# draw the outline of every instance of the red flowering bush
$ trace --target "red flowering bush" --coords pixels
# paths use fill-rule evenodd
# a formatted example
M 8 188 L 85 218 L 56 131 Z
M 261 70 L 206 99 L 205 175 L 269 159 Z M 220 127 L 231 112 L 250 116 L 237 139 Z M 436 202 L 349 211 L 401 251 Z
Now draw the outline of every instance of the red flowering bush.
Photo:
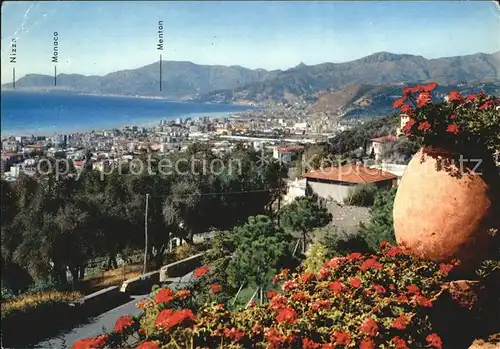
M 482 93 L 463 96 L 457 91 L 450 92 L 443 102 L 433 103 L 432 91 L 438 86 L 434 83 L 403 88 L 403 96 L 393 102 L 393 108 L 399 108 L 401 114 L 409 119 L 400 131 L 410 139 L 420 141 L 423 145 L 438 146 L 458 146 L 461 150 L 465 147 L 478 146 L 482 147 L 487 146 L 492 152 L 500 150 L 500 98 Z
M 268 292 L 268 304 L 255 305 L 233 313 L 222 304 L 207 304 L 195 314 L 190 310 L 186 291 L 157 290 L 152 296 L 153 300 L 173 298 L 168 302 L 153 302 L 151 306 L 143 307 L 143 314 L 138 318 L 141 325 L 131 336 L 115 330 L 104 343 L 109 348 L 283 348 L 325 349 L 332 348 L 358 348 L 362 349 L 387 348 L 445 348 L 442 339 L 433 327 L 428 315 L 436 300 L 443 292 L 447 275 L 456 264 L 440 264 L 413 259 L 399 248 L 384 243 L 377 255 L 364 255 L 357 253 L 327 261 L 317 274 L 282 271 L 275 278 L 276 286 L 281 286 L 282 292 Z M 134 319 L 125 317 L 120 319 L 118 329 L 133 328 Z M 139 339 L 133 346 L 129 344 L 133 338 Z

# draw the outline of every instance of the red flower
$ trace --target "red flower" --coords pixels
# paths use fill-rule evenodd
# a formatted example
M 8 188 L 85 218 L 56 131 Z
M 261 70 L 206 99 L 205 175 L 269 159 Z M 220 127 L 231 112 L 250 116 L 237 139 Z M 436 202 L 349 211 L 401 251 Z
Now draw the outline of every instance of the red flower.
M 156 341 L 146 341 L 148 342 L 143 342 L 143 343 L 136 347 L 136 349 L 161 349 Z
M 240 331 L 233 327 L 234 328 L 228 329 L 224 329 L 224 336 L 229 339 L 233 342 L 237 342 L 245 335 L 244 332 Z
M 251 300 L 248 305 L 249 308 L 253 308 L 255 305 L 256 304 L 254 300 Z
M 365 339 L 360 342 L 360 344 L 359 349 L 375 349 L 375 344 L 373 340 L 371 339 Z
M 415 119 L 411 118 L 406 122 L 406 123 L 402 129 L 401 131 L 405 134 L 411 133 L 410 132 L 413 126 L 417 123 Z
M 351 262 L 356 261 L 361 259 L 362 255 L 362 254 L 358 252 L 353 252 L 355 253 L 352 253 L 346 257 L 347 260 Z
M 476 98 L 477 97 L 476 94 L 472 93 L 470 94 L 466 97 L 467 102 L 468 101 L 474 101 Z
M 212 284 L 210 287 L 212 292 L 214 293 L 218 293 L 222 291 L 222 286 L 218 284 Z
M 198 278 L 209 272 L 210 270 L 209 268 L 204 266 L 204 267 L 197 268 L 194 272 L 194 277 L 197 278 Z
M 114 332 L 115 332 L 119 333 L 124 331 L 125 329 L 134 324 L 134 320 L 133 320 L 132 316 L 127 315 L 125 316 L 120 316 L 116 322 L 114 328 Z
M 307 283 L 312 280 L 314 279 L 314 274 L 310 273 L 304 273 L 300 275 L 300 279 L 305 283 Z
M 436 333 L 432 333 L 426 337 L 426 341 L 428 342 L 430 346 L 438 349 L 442 349 L 442 343 L 443 345 L 441 338 Z
M 305 301 L 309 300 L 309 296 L 301 292 L 299 293 L 293 294 L 291 298 L 295 301 L 300 302 L 307 302 Z
M 272 328 L 265 333 L 265 336 L 268 341 L 270 345 L 270 348 L 282 348 L 285 343 L 290 342 L 294 340 L 294 336 L 287 336 L 287 337 L 280 335 L 280 334 L 276 329 Z
M 155 321 L 155 325 L 164 329 L 167 330 L 177 325 L 184 323 L 189 323 L 197 319 L 190 309 L 185 309 L 177 311 L 170 309 L 165 309 L 159 313 Z
M 491 106 L 493 106 L 493 102 L 491 101 L 487 101 L 479 107 L 479 110 L 483 110 L 487 109 Z
M 408 87 L 404 87 L 403 89 L 403 93 L 404 95 L 420 92 L 420 88 L 421 87 L 417 86 L 412 88 Z
M 104 334 L 97 337 L 91 338 L 82 339 L 77 341 L 73 344 L 72 349 L 103 349 L 106 344 L 108 340 L 108 334 Z
M 293 308 L 289 307 L 286 307 L 281 310 L 280 311 L 276 317 L 276 321 L 280 323 L 285 323 L 292 324 L 296 321 L 297 315 L 297 314 Z
M 332 338 L 335 342 L 336 345 L 346 345 L 350 344 L 351 341 L 351 337 L 349 333 L 341 331 L 335 331 L 332 335 L 333 338 Z
M 344 284 L 339 281 L 333 281 L 335 282 L 330 282 L 328 285 L 329 289 L 335 294 L 339 294 L 345 288 Z
M 408 115 L 413 115 L 414 110 L 410 104 L 405 104 L 401 106 L 400 111 Z
M 408 325 L 409 324 L 409 320 L 407 316 L 403 313 L 401 313 L 398 318 L 395 319 L 392 324 L 393 327 L 399 330 L 404 330 Z
M 425 92 L 430 92 L 436 88 L 438 83 L 432 82 L 425 85 L 419 86 L 420 87 L 420 91 Z
M 278 293 L 275 291 L 268 291 L 266 295 L 267 300 L 268 299 L 271 299 L 275 297 Z
M 431 124 L 427 121 L 425 121 L 420 124 L 419 123 L 418 130 L 424 131 L 422 132 L 426 133 L 430 130 L 431 126 Z
M 407 286 L 407 292 L 410 294 L 418 294 L 420 291 L 418 287 L 419 286 L 417 286 L 413 284 Z
M 452 120 L 456 119 L 456 115 L 455 114 L 451 114 L 450 117 L 451 121 Z
M 385 256 L 390 257 L 392 258 L 402 254 L 404 254 L 400 247 L 398 246 L 390 246 L 392 247 L 385 252 Z
M 360 282 L 359 278 L 354 277 L 352 278 L 351 278 L 349 282 L 350 286 L 354 288 L 358 288 L 361 284 L 361 280 Z
M 159 304 L 160 303 L 167 303 L 171 302 L 174 298 L 174 293 L 169 287 L 160 289 L 155 298 L 155 302 Z
M 397 301 L 400 303 L 408 303 L 408 299 L 406 295 L 400 295 L 397 297 Z
M 276 311 L 280 310 L 286 306 L 288 301 L 286 297 L 277 295 L 279 296 L 277 296 L 273 297 L 270 301 L 268 305 L 269 309 Z
M 318 278 L 319 280 L 323 280 L 331 276 L 331 271 L 325 268 L 321 268 L 318 274 Z
M 428 299 L 425 297 L 421 295 L 416 295 L 416 302 L 419 306 L 424 307 L 432 307 L 432 302 Z
M 448 101 L 450 102 L 457 101 L 461 101 L 463 97 L 462 97 L 460 93 L 456 91 L 451 91 L 448 95 Z
M 407 345 L 406 344 L 405 340 L 399 337 L 400 336 L 394 336 L 391 341 L 395 344 L 395 349 L 409 349 Z
M 322 349 L 335 349 L 334 345 L 329 343 L 325 343 L 327 344 L 323 344 L 321 348 Z
M 343 257 L 333 257 L 333 258 L 325 263 L 324 266 L 332 269 L 336 269 L 343 263 L 345 258 Z
M 368 318 L 362 323 L 360 327 L 360 331 L 370 336 L 376 336 L 378 332 L 378 326 L 376 322 L 373 318 Z
M 455 267 L 451 264 L 447 264 L 441 263 L 440 266 L 440 272 L 445 275 L 449 275 L 447 274 Z
M 374 285 L 375 292 L 382 295 L 386 293 L 386 289 L 383 286 L 379 285 Z
M 447 127 L 446 132 L 452 133 L 456 135 L 460 133 L 460 126 L 456 124 L 449 124 Z
M 417 98 L 417 107 L 420 108 L 426 105 L 432 100 L 432 96 L 430 92 L 421 92 Z
M 284 282 L 283 287 L 285 290 L 290 291 L 298 287 L 298 283 L 292 280 L 288 280 Z
M 312 306 L 312 310 L 316 311 L 320 309 L 327 309 L 331 308 L 332 304 L 331 301 L 327 300 L 317 300 Z
M 185 290 L 183 289 L 178 291 L 177 291 L 174 296 L 174 298 L 181 300 L 182 300 L 186 299 L 190 297 L 191 293 L 189 290 Z
M 404 96 L 398 99 L 393 102 L 392 108 L 397 108 L 401 107 L 404 103 L 406 99 L 406 97 Z
M 317 343 L 310 339 L 304 338 L 302 342 L 302 348 L 305 349 L 316 349 L 320 347 L 320 344 Z
M 360 268 L 361 271 L 365 271 L 371 268 L 376 269 L 381 269 L 382 267 L 382 265 L 372 258 L 371 258 L 364 261 Z

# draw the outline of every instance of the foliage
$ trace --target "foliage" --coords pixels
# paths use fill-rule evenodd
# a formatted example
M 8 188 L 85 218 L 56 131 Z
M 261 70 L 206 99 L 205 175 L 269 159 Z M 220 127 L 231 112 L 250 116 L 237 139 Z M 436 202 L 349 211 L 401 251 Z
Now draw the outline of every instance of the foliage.
M 352 233 L 339 230 L 335 227 L 335 229 L 329 230 L 323 237 L 321 242 L 325 247 L 327 253 L 326 256 L 330 258 L 334 257 L 345 256 L 351 253 L 356 252 L 370 252 L 371 250 L 368 245 L 365 239 L 365 235 L 361 233 L 357 232 Z
M 387 142 L 382 145 L 381 159 L 388 163 L 397 164 L 408 164 L 412 157 L 417 153 L 421 146 L 418 142 L 412 141 L 404 137 L 403 137 L 394 142 Z
M 48 310 L 57 305 L 65 305 L 81 297 L 81 293 L 75 292 L 67 293 L 69 292 L 50 291 L 46 292 L 29 293 L 9 299 L 8 301 L 2 302 L 1 311 L 1 315 L 2 321 L 8 321 L 10 316 L 22 313 L 28 314 L 34 310 L 41 310 L 45 309 Z
M 337 257 L 326 262 L 317 274 L 282 271 L 273 279 L 282 284 L 283 292 L 269 295 L 269 303 L 262 305 L 252 305 L 247 309 L 232 313 L 223 304 L 209 303 L 195 314 L 190 311 L 189 304 L 185 299 L 190 294 L 182 291 L 173 292 L 167 288 L 153 293 L 151 298 L 140 302 L 140 307 L 144 312 L 137 318 L 123 317 L 118 320 L 114 331 L 99 338 L 81 340 L 72 347 L 80 348 L 83 341 L 102 341 L 100 348 L 299 348 L 417 348 L 443 348 L 443 341 L 435 331 L 428 315 L 443 290 L 447 274 L 456 264 L 439 264 L 414 259 L 403 252 L 399 247 L 382 244 L 380 253 L 375 255 L 351 254 L 346 257 Z
M 402 114 L 406 115 L 410 118 L 401 131 L 410 139 L 421 141 L 424 145 L 451 147 L 460 150 L 467 150 L 472 147 L 480 150 L 486 145 L 492 153 L 500 149 L 500 114 L 497 110 L 500 106 L 500 98 L 482 93 L 476 94 L 472 93 L 465 97 L 456 91 L 451 91 L 444 102 L 432 103 L 432 92 L 437 86 L 436 82 L 424 85 L 420 85 L 412 88 L 408 87 L 403 88 L 403 96 L 394 102 L 393 108 L 399 108 Z
M 372 206 L 374 202 L 376 194 L 379 190 L 377 186 L 373 183 L 363 183 L 357 185 L 349 190 L 347 201 L 350 205 L 359 206 Z
M 293 202 L 288 205 L 284 206 L 280 214 L 282 225 L 289 230 L 295 232 L 301 232 L 303 236 L 303 252 L 305 252 L 307 234 L 313 229 L 317 227 L 322 227 L 328 224 L 332 220 L 332 216 L 324 205 L 319 201 L 317 196 L 305 196 L 303 197 L 297 197 Z
M 393 215 L 392 215 L 395 196 L 397 191 L 397 186 L 388 191 L 380 191 L 375 198 L 374 203 L 370 211 L 371 215 L 370 220 L 366 226 L 362 225 L 360 227 L 360 231 L 369 247 L 373 250 L 376 250 L 379 244 L 383 241 L 388 241 L 395 244 L 395 239 L 393 223 Z
M 370 139 L 394 133 L 399 124 L 399 120 L 396 115 L 390 115 L 385 117 L 373 119 L 349 130 L 343 131 L 331 139 L 329 140 L 331 147 L 331 151 L 335 154 L 346 154 L 354 152 L 362 147 L 363 153 L 366 151 L 367 143 Z
M 148 214 L 148 267 L 161 267 L 171 236 L 183 238 L 191 243 L 194 234 L 204 233 L 212 229 L 231 229 L 234 225 L 244 223 L 249 215 L 269 214 L 281 186 L 284 192 L 284 171 L 274 162 L 257 167 L 257 153 L 240 149 L 229 156 L 215 157 L 208 148 L 194 144 L 187 152 L 162 155 L 143 156 L 141 160 L 148 164 L 149 170 L 133 175 L 127 166 L 108 175 L 86 166 L 78 178 L 71 166 L 68 174 L 56 176 L 53 171 L 33 176 L 21 176 L 15 183 L 1 182 L 2 199 L 1 208 L 1 263 L 3 280 L 9 284 L 15 293 L 26 292 L 30 284 L 51 278 L 60 290 L 71 288 L 65 271 L 70 270 L 76 289 L 81 288 L 89 264 L 98 257 L 106 260 L 106 269 L 117 269 L 117 256 L 125 251 L 144 248 L 145 193 L 149 193 Z M 175 161 L 192 159 L 192 163 L 180 161 L 178 171 L 159 171 L 163 160 Z M 212 170 L 203 167 L 203 159 L 217 159 L 216 163 L 224 163 L 225 168 Z M 55 159 L 49 159 L 54 169 Z

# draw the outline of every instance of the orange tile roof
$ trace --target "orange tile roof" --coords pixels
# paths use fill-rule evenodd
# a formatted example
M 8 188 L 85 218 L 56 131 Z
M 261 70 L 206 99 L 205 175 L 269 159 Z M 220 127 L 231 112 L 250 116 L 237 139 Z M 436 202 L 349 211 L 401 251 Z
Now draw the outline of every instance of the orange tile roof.
M 371 141 L 376 142 L 381 142 L 379 143 L 386 142 L 394 142 L 398 140 L 398 137 L 392 135 L 389 135 L 381 137 L 371 139 Z
M 372 168 L 368 168 L 361 165 L 355 165 L 351 164 L 340 167 L 332 167 L 316 170 L 305 174 L 306 178 L 327 180 L 340 182 L 353 183 L 370 183 L 393 179 L 397 179 L 397 176 L 391 173 Z

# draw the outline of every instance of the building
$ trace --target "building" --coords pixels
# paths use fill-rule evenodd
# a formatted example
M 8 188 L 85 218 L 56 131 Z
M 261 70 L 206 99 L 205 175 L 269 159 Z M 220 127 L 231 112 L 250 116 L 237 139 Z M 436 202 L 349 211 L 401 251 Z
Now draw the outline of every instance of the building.
M 289 163 L 297 157 L 299 152 L 299 151 L 303 148 L 299 146 L 295 146 L 291 145 L 292 146 L 273 147 L 273 157 L 279 161 L 281 163 Z
M 398 185 L 399 184 L 404 173 L 407 167 L 407 165 L 396 164 L 392 164 L 383 163 L 379 165 L 379 164 L 368 166 L 370 168 L 378 169 L 387 172 L 391 173 L 397 176 L 398 181 Z
M 384 144 L 389 143 L 393 143 L 397 141 L 398 139 L 399 138 L 393 135 L 388 135 L 386 136 L 380 137 L 372 139 L 370 144 L 368 148 L 368 155 L 370 155 L 374 154 L 375 158 L 375 160 L 379 160 L 382 154 Z
M 397 184 L 398 177 L 394 174 L 373 168 L 369 168 L 362 165 L 350 164 L 339 167 L 332 167 L 309 172 L 305 174 L 306 182 L 306 194 L 310 195 L 315 194 L 319 197 L 331 201 L 335 201 L 342 204 L 349 196 L 351 189 L 357 185 L 367 183 L 374 183 L 380 188 L 385 188 L 389 189 Z

